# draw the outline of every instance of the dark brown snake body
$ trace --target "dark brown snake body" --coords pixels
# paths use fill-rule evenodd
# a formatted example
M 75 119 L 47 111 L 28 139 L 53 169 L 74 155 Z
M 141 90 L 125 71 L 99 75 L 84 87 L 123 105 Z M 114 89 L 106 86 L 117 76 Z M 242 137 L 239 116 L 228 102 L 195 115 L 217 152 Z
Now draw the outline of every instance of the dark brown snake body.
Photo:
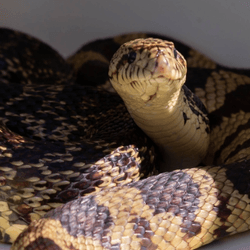
M 249 70 L 232 70 L 218 65 L 197 52 L 178 42 L 174 42 L 176 47 L 188 61 L 187 86 L 203 101 L 209 112 L 211 131 L 211 142 L 206 161 L 214 166 L 184 169 L 152 176 L 142 180 L 138 180 L 158 172 L 157 166 L 161 160 L 157 149 L 152 142 L 134 123 L 118 95 L 101 90 L 109 87 L 107 75 L 109 61 L 114 53 L 122 43 L 138 37 L 156 36 L 151 34 L 135 34 L 100 40 L 86 45 L 68 59 L 68 64 L 53 50 L 41 42 L 24 34 L 1 28 L 0 54 L 1 80 L 0 113 L 1 120 L 0 161 L 0 227 L 1 241 L 12 242 L 28 223 L 47 214 L 45 219 L 33 222 L 14 245 L 12 249 L 193 249 L 227 235 L 248 230 L 250 226 L 250 176 L 249 147 L 250 135 L 249 131 L 250 108 L 248 100 L 250 77 Z M 72 201 L 46 214 L 50 210 L 70 200 Z M 75 68 L 72 73 L 69 63 Z

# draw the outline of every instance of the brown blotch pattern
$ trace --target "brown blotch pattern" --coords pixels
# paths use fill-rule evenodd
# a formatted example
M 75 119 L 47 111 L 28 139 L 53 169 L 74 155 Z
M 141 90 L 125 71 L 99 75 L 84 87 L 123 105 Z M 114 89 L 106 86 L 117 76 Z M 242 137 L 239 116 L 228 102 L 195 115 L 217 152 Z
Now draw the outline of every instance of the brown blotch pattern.
M 199 88 L 199 89 L 195 91 L 196 95 L 202 100 L 206 107 L 209 113 L 210 113 L 218 109 L 223 106 L 226 98 L 226 95 L 236 90 L 239 86 L 244 85 L 249 85 L 250 83 L 250 77 L 242 74 L 227 70 L 219 70 L 217 71 L 211 71 L 210 75 L 207 79 L 204 89 Z
M 216 64 L 216 63 L 209 58 L 197 51 L 191 49 L 189 52 L 189 55 L 187 57 L 187 61 L 188 67 L 192 68 L 200 68 L 211 69 L 215 69 L 217 65 Z
M 73 201 L 49 213 L 46 218 L 38 222 L 39 227 L 33 228 L 36 222 L 20 236 L 13 249 L 26 249 L 25 247 L 39 239 L 40 243 L 46 244 L 47 239 L 53 240 L 57 246 L 63 248 L 65 244 L 64 239 L 68 239 L 67 244 L 75 248 L 80 247 L 79 242 L 81 242 L 83 248 L 97 246 L 104 249 L 110 249 L 115 247 L 119 249 L 139 249 L 143 248 L 150 249 L 194 249 L 225 235 L 243 231 L 250 228 L 250 214 L 245 207 L 250 207 L 250 199 L 246 197 L 245 193 L 239 192 L 236 188 L 240 181 L 237 177 L 228 179 L 235 165 L 226 167 L 207 167 L 203 169 L 196 168 L 176 171 L 153 176 L 121 188 L 114 188 Z M 55 225 L 53 230 L 58 230 L 58 237 L 54 233 L 50 238 L 47 232 L 49 226 L 44 225 Z M 246 163 L 242 168 L 245 172 L 249 172 L 250 164 Z M 27 235 L 30 230 L 31 234 Z
M 43 216 L 50 210 L 66 202 L 81 196 L 103 190 L 108 187 L 120 186 L 138 180 L 141 173 L 141 160 L 138 150 L 132 146 L 122 147 L 118 148 L 98 161 L 94 164 L 87 166 L 75 162 L 75 168 L 70 165 L 70 170 L 60 170 L 56 173 L 52 173 L 53 161 L 51 163 L 51 169 L 49 170 L 48 166 L 42 164 L 39 166 L 25 165 L 23 163 L 12 162 L 18 165 L 18 173 L 11 177 L 9 173 L 13 171 L 13 165 L 12 168 L 6 168 L 0 167 L 0 175 L 4 178 L 5 182 L 0 188 L 1 199 L 0 218 L 1 223 L 0 228 L 2 239 L 6 242 L 13 242 L 20 232 L 27 226 L 29 222 L 36 220 Z M 37 171 L 42 175 L 37 175 Z
M 239 89 L 239 86 L 247 86 L 250 82 L 250 74 L 245 71 L 231 71 L 217 65 L 209 59 L 175 40 L 175 46 L 187 59 L 190 79 L 188 83 L 212 114 L 210 120 L 212 124 L 211 145 L 207 162 L 232 163 L 224 167 L 211 167 L 184 170 L 162 175 L 165 179 L 154 177 L 129 185 L 124 188 L 117 187 L 71 202 L 48 215 L 53 217 L 33 222 L 23 234 L 26 240 L 20 239 L 13 248 L 40 249 L 84 249 L 92 247 L 108 249 L 123 247 L 122 249 L 194 249 L 215 239 L 227 235 L 248 230 L 250 223 L 249 162 L 248 158 L 250 149 L 248 125 L 250 110 L 240 102 L 233 102 L 233 109 L 228 109 L 228 103 Z M 79 123 L 82 130 L 79 134 L 88 138 L 92 136 L 97 139 L 86 147 L 69 144 L 63 148 L 47 143 L 46 146 L 24 138 L 1 126 L 0 137 L 1 164 L 0 173 L 0 241 L 12 242 L 30 221 L 37 220 L 52 208 L 59 206 L 61 201 L 65 201 L 78 195 L 88 178 L 93 179 L 92 191 L 99 189 L 106 181 L 101 180 L 104 175 L 97 173 L 82 173 L 98 159 L 111 152 L 116 144 L 109 141 L 109 148 L 105 142 L 108 134 L 103 134 L 103 141 L 98 141 L 99 135 L 94 127 L 87 134 L 86 129 L 96 122 L 101 130 L 115 130 L 108 122 L 113 113 L 106 114 L 103 109 L 109 110 L 113 103 L 102 105 L 102 116 L 98 109 L 92 110 L 100 100 L 114 98 L 106 95 L 99 100 L 100 94 L 95 97 L 80 100 L 77 104 L 81 110 L 90 110 L 86 120 L 82 120 L 77 112 L 69 120 L 65 119 L 65 110 L 74 111 L 74 105 L 68 105 L 73 100 L 79 100 L 79 96 L 72 95 L 73 91 L 88 96 L 89 92 L 67 85 L 76 78 L 77 84 L 98 86 L 101 82 L 109 88 L 109 83 L 107 78 L 108 62 L 119 46 L 123 43 L 136 38 L 155 37 L 172 40 L 152 34 L 138 33 L 100 40 L 86 45 L 67 60 L 75 70 L 73 72 L 65 61 L 52 48 L 27 35 L 7 29 L 1 29 L 1 41 L 4 45 L 0 48 L 1 72 L 1 92 L 3 96 L 0 112 L 1 120 L 17 133 L 30 132 L 25 136 L 35 139 L 49 138 L 52 142 L 58 139 L 68 143 L 73 138 L 71 132 L 77 130 Z M 146 138 L 148 144 L 140 143 L 140 157 L 143 152 L 142 162 L 154 162 L 154 149 Z M 79 220 L 83 226 L 80 237 L 76 235 L 77 215 L 80 209 L 85 216 L 85 221 Z M 101 222 L 106 221 L 106 227 L 93 227 L 96 208 Z M 112 180 L 112 173 L 102 160 L 95 165 L 95 169 L 107 170 Z M 136 166 L 130 165 L 135 172 L 134 177 L 138 178 L 137 166 L 140 162 L 135 154 Z M 55 129 L 43 121 L 46 116 L 57 125 Z M 79 160 L 78 155 L 92 155 L 96 154 L 89 160 Z M 120 176 L 116 179 L 118 187 L 124 176 L 115 171 Z M 152 174 L 152 170 L 146 169 L 140 176 Z M 26 111 L 39 106 L 43 111 L 35 108 L 33 114 Z M 73 217 L 68 216 L 70 209 L 76 211 Z M 40 89 L 45 80 L 50 86 Z M 69 94 L 69 103 L 61 100 Z M 44 101 L 42 97 L 48 94 L 50 100 Z M 82 58 L 92 59 L 82 64 Z M 202 71 L 199 79 L 196 68 Z M 101 116 L 106 118 L 103 128 Z M 79 202 L 91 204 L 88 208 Z M 24 53 L 15 54 L 16 48 Z M 64 169 L 58 173 L 59 165 Z M 123 121 L 119 117 L 117 125 Z M 91 116 L 93 112 L 100 115 Z M 233 163 L 240 159 L 241 163 Z M 72 170 L 67 165 L 73 165 Z M 72 224 L 66 224 L 70 219 Z M 26 235 L 30 230 L 31 236 Z M 37 86 L 32 83 L 42 84 Z M 33 227 L 38 224 L 38 229 Z M 128 125 L 126 132 L 130 130 Z M 86 125 L 87 119 L 90 123 Z M 79 179 L 80 175 L 84 180 Z

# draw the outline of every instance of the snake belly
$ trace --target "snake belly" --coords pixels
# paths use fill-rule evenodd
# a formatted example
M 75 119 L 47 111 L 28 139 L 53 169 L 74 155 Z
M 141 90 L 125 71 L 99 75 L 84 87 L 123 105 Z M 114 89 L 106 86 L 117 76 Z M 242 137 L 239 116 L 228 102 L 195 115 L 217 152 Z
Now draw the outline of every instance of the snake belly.
M 123 187 L 114 187 L 72 201 L 47 214 L 45 219 L 33 222 L 14 245 L 12 249 L 86 249 L 90 248 L 103 249 L 117 248 L 122 249 L 193 249 L 210 242 L 217 238 L 249 229 L 249 187 L 248 136 L 247 132 L 248 116 L 248 103 L 243 108 L 243 99 L 236 97 L 247 95 L 247 85 L 249 81 L 249 71 L 239 70 L 229 70 L 214 63 L 200 54 L 181 44 L 175 42 L 176 47 L 182 52 L 187 59 L 188 65 L 187 85 L 203 100 L 209 112 L 211 127 L 211 142 L 205 162 L 217 164 L 227 164 L 222 166 L 184 169 L 149 177 L 144 180 L 134 182 Z M 49 167 L 42 165 L 42 171 L 51 170 L 53 165 L 47 159 L 49 155 L 56 158 L 57 167 L 72 157 L 79 148 L 69 142 L 73 139 L 68 134 L 60 133 L 60 139 L 70 145 L 70 154 L 65 156 L 59 153 L 51 153 L 57 143 L 55 139 L 59 134 L 46 136 L 50 139 L 53 146 L 38 147 L 40 154 L 46 153 L 46 158 L 39 155 L 36 160 L 43 159 Z M 100 165 L 113 160 L 116 167 L 123 162 L 140 162 L 137 157 L 142 153 L 130 146 L 120 151 L 126 155 L 117 157 L 120 152 L 115 151 L 95 164 Z M 40 138 L 45 135 L 38 129 L 31 141 L 9 131 L 3 126 L 3 136 L 5 145 L 11 144 L 11 150 L 14 150 L 27 141 L 33 145 L 35 139 Z M 107 70 L 105 55 L 98 63 L 93 55 L 93 61 L 89 60 L 86 65 L 77 61 L 77 82 L 83 75 L 86 80 L 90 75 L 90 82 L 93 86 L 97 81 L 91 76 L 91 72 L 82 73 L 83 68 L 97 63 L 103 71 Z M 88 53 L 94 55 L 99 54 L 96 50 L 98 44 L 104 44 L 105 48 L 110 47 L 114 48 L 132 37 L 128 35 L 93 43 L 93 52 L 88 46 Z M 6 174 L 14 166 L 23 166 L 18 160 L 4 169 Z M 91 130 L 94 134 L 97 130 L 93 125 L 96 120 L 89 117 Z M 4 183 L 3 193 L 8 197 L 11 193 L 7 192 L 9 184 Z M 16 177 L 12 172 L 1 176 L 7 179 Z M 84 54 L 85 48 L 76 52 L 75 59 Z M 97 151 L 100 143 L 89 151 L 88 156 Z M 124 159 L 133 155 L 132 160 L 125 160 L 115 163 L 116 158 Z M 228 110 L 226 104 L 234 101 L 233 109 Z M 38 167 L 39 161 L 25 166 Z M 140 34 L 133 34 L 132 38 L 147 36 Z M 38 176 L 38 170 L 31 173 L 32 177 Z M 12 152 L 7 151 L 5 156 L 12 157 Z M 22 161 L 27 158 L 20 154 L 15 157 L 22 157 Z M 31 194 L 33 190 L 25 189 L 26 193 Z M 103 81 L 105 87 L 109 87 L 108 82 Z M 112 112 L 105 116 L 110 120 Z M 38 180 L 30 177 L 31 183 Z M 30 145 L 22 151 L 27 152 L 27 148 L 32 149 Z M 70 200 L 70 193 L 64 195 Z M 30 95 L 28 90 L 24 96 Z M 83 155 L 85 147 L 81 147 Z M 50 93 L 53 97 L 54 88 Z M 62 88 L 56 88 L 60 93 Z M 11 130 L 16 129 L 13 124 Z M 58 185 L 52 186 L 55 190 Z M 76 165 L 82 163 L 78 160 Z M 144 175 L 149 175 L 147 170 Z M 131 155 L 127 154 L 130 149 Z M 113 155 L 117 156 L 112 160 Z M 34 91 L 39 91 L 39 87 Z M 127 131 L 131 130 L 130 126 Z

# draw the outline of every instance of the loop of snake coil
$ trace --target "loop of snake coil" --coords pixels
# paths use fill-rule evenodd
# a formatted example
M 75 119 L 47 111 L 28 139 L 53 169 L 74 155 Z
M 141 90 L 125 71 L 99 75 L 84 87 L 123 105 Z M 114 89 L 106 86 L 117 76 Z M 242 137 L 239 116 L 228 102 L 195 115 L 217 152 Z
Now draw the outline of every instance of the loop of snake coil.
M 250 226 L 250 196 L 249 131 L 250 108 L 247 100 L 250 81 L 250 72 L 246 70 L 231 70 L 218 65 L 197 52 L 176 41 L 175 45 L 188 61 L 187 86 L 198 95 L 206 106 L 210 115 L 211 131 L 211 143 L 207 157 L 209 161 L 217 166 L 202 167 L 180 170 L 144 178 L 157 172 L 157 162 L 159 158 L 152 142 L 133 123 L 119 97 L 115 95 L 83 86 L 104 83 L 102 87 L 109 88 L 105 80 L 109 60 L 120 44 L 134 38 L 152 36 L 152 34 L 135 34 L 97 41 L 86 45 L 67 61 L 74 66 L 76 80 L 69 67 L 57 53 L 41 42 L 24 34 L 1 28 L 1 45 L 0 49 L 1 71 L 1 94 L 0 186 L 0 221 L 1 241 L 12 242 L 28 223 L 46 214 L 46 218 L 32 223 L 11 249 L 186 249 L 193 249 L 224 236 L 248 230 Z M 139 150 L 132 146 L 126 146 L 116 149 L 120 145 L 130 145 L 134 143 Z M 122 187 L 123 180 L 132 183 Z M 47 214 L 46 212 L 59 205 L 59 207 Z M 63 206 L 59 204 L 75 199 Z M 76 199 L 92 192 L 92 194 Z

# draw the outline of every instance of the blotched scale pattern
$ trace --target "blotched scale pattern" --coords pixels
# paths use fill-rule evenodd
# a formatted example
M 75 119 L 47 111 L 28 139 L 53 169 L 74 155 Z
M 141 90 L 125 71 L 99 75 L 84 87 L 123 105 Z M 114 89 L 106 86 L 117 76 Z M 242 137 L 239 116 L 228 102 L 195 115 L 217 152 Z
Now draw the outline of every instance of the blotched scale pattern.
M 1 141 L 6 140 L 5 146 L 10 141 L 11 147 L 5 149 L 1 147 L 2 156 L 9 157 L 9 161 L 2 161 L 0 168 L 0 228 L 0 237 L 3 242 L 13 242 L 18 235 L 30 222 L 43 216 L 50 210 L 66 202 L 81 196 L 100 191 L 105 188 L 123 185 L 138 180 L 141 174 L 141 160 L 138 150 L 132 146 L 120 147 L 110 154 L 93 163 L 93 158 L 99 158 L 105 153 L 90 145 L 85 145 L 85 148 L 68 148 L 65 152 L 61 145 L 57 147 L 54 145 L 33 144 L 20 138 L 16 138 L 8 131 L 3 131 L 5 136 Z M 82 157 L 81 154 L 91 155 L 94 157 Z M 21 161 L 20 156 L 24 157 Z M 13 160 L 17 157 L 18 161 Z
M 37 222 L 33 222 L 29 228 L 22 234 L 24 238 L 15 244 L 13 249 L 85 249 L 91 248 L 102 249 L 193 249 L 208 243 L 217 238 L 238 232 L 244 231 L 250 228 L 250 189 L 248 188 L 250 180 L 250 161 L 232 164 L 225 167 L 207 167 L 202 169 L 198 168 L 179 170 L 154 176 L 120 188 L 114 188 L 70 202 L 48 213 L 45 218 Z M 238 174 L 235 174 L 235 168 L 239 168 Z M 55 248 L 49 246 L 53 242 Z
M 0 49 L 0 78 L 2 82 L 15 82 L 21 84 L 29 84 L 35 81 L 37 84 L 46 82 L 52 84 L 63 83 L 67 83 L 68 80 L 73 80 L 74 78 L 70 67 L 60 55 L 56 51 L 46 44 L 40 41 L 35 38 L 23 33 L 5 28 L 1 28 Z
M 53 50 L 39 41 L 24 34 L 6 29 L 1 29 L 0 66 L 1 95 L 0 102 L 1 121 L 19 134 L 28 136 L 30 139 L 18 135 L 1 125 L 0 192 L 0 229 L 2 236 L 1 241 L 12 242 L 29 222 L 40 217 L 53 207 L 67 201 L 83 192 L 82 188 L 92 189 L 92 184 L 86 176 L 90 176 L 98 183 L 98 175 L 89 173 L 87 169 L 106 169 L 112 177 L 111 164 L 105 164 L 112 159 L 104 158 L 95 164 L 94 163 L 117 146 L 112 139 L 107 143 L 112 134 L 116 136 L 122 131 L 114 132 L 118 125 L 124 124 L 122 113 L 126 112 L 119 98 L 106 93 L 103 95 L 95 89 L 94 97 L 83 99 L 82 93 L 93 93 L 93 90 L 87 90 L 79 85 L 89 85 L 96 86 L 103 82 L 102 88 L 111 89 L 107 78 L 108 66 L 111 57 L 122 43 L 141 37 L 156 37 L 173 41 L 177 50 L 181 52 L 188 62 L 187 85 L 204 103 L 210 113 L 211 135 L 212 141 L 207 162 L 218 164 L 226 161 L 231 165 L 216 167 L 196 168 L 176 171 L 155 176 L 122 187 L 116 187 L 72 201 L 48 214 L 45 219 L 35 222 L 22 234 L 31 233 L 27 238 L 21 238 L 12 249 L 87 249 L 91 248 L 122 249 L 193 249 L 221 237 L 249 229 L 250 207 L 249 169 L 248 150 L 249 111 L 247 101 L 250 78 L 250 70 L 233 70 L 218 65 L 208 58 L 177 41 L 153 34 L 132 34 L 95 41 L 84 46 L 67 60 L 74 70 L 74 77 L 68 64 Z M 129 147 L 135 158 L 131 161 L 131 155 L 127 155 L 128 148 L 121 149 L 121 158 L 112 160 L 120 167 L 119 162 L 127 161 L 133 171 L 128 175 L 136 180 L 138 176 L 137 167 L 140 162 L 153 162 L 155 154 L 148 138 L 147 145 L 137 137 L 138 132 L 136 129 L 132 141 L 140 141 L 139 159 L 137 150 Z M 99 108 L 98 102 L 112 98 L 116 99 L 117 106 L 122 112 L 110 109 L 113 104 Z M 130 137 L 127 133 L 131 128 L 129 124 L 122 137 L 125 141 Z M 85 127 L 81 115 L 87 115 L 86 122 L 91 122 Z M 116 122 L 117 126 L 111 125 L 113 115 L 117 116 Z M 79 144 L 78 135 L 85 140 L 86 144 Z M 69 120 L 66 112 L 76 112 Z M 147 167 L 141 175 L 148 175 L 150 171 Z M 68 105 L 58 98 L 67 98 Z M 125 114 L 127 125 L 131 119 Z M 65 145 L 55 142 L 59 138 Z M 75 76 L 78 86 L 73 84 Z M 76 140 L 74 144 L 69 143 L 71 139 Z M 75 134 L 68 133 L 72 128 Z M 99 216 L 98 222 L 93 216 Z M 84 227 L 75 227 L 78 223 Z M 33 199 L 30 203 L 24 200 Z
M 0 50 L 1 65 L 0 78 L 1 93 L 0 98 L 0 151 L 0 241 L 13 242 L 19 233 L 34 219 L 38 219 L 51 209 L 74 198 L 99 190 L 108 186 L 121 185 L 147 175 L 154 171 L 154 150 L 152 142 L 135 126 L 133 121 L 129 116 L 120 98 L 116 95 L 74 84 L 71 70 L 68 64 L 53 49 L 34 38 L 8 29 L 1 29 Z M 121 145 L 125 146 L 124 152 L 119 148 L 119 154 L 126 155 L 121 158 L 114 153 L 114 159 L 102 158 Z M 139 155 L 133 158 L 128 148 L 134 148 L 133 143 L 140 148 Z M 125 116 L 126 126 L 121 127 Z M 49 73 L 43 69 L 50 69 Z M 38 60 L 44 55 L 43 60 Z M 18 70 L 12 70 L 12 66 Z M 17 63 L 12 65 L 12 61 Z

